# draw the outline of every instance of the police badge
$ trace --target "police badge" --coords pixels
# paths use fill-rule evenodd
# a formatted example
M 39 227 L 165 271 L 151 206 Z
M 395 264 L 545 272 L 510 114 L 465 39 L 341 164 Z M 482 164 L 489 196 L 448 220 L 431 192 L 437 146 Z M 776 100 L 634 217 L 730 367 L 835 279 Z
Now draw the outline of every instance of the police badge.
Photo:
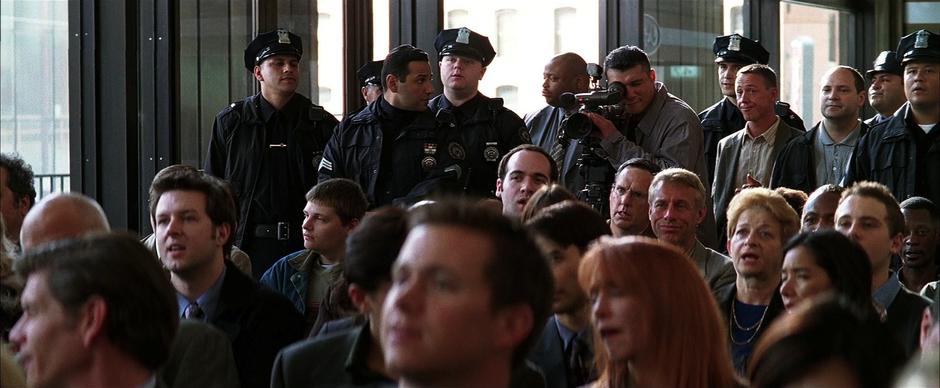
M 499 151 L 497 147 L 498 142 L 487 142 L 485 147 L 483 151 L 483 155 L 486 162 L 494 162 L 498 160 L 500 155 L 499 156 Z

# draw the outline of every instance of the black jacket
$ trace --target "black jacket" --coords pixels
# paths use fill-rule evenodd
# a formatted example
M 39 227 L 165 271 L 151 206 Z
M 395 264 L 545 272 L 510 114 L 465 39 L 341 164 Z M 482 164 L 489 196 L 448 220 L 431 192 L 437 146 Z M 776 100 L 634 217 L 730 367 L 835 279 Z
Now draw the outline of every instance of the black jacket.
M 892 334 L 904 350 L 906 356 L 909 358 L 915 354 L 919 349 L 920 345 L 920 327 L 921 319 L 924 309 L 929 305 L 929 301 L 917 294 L 913 293 L 902 286 L 887 310 L 885 325 L 887 331 Z
M 474 98 L 459 107 L 454 107 L 450 101 L 442 94 L 429 101 L 429 107 L 439 119 L 451 123 L 459 134 L 460 143 L 464 146 L 466 158 L 463 164 L 463 175 L 461 179 L 466 192 L 475 196 L 490 197 L 494 196 L 499 160 L 511 149 L 521 144 L 530 142 L 529 132 L 523 120 L 514 112 L 504 107 L 502 98 L 490 98 L 478 93 Z
M 232 349 L 242 387 L 267 387 L 270 383 L 271 370 L 278 352 L 288 345 L 303 338 L 303 319 L 287 299 L 273 291 L 260 287 L 258 283 L 241 272 L 231 262 L 227 262 L 216 315 L 209 323 L 225 333 L 232 343 Z
M 769 188 L 783 187 L 800 190 L 808 194 L 817 188 L 815 175 L 816 171 L 815 146 L 818 131 L 823 129 L 818 122 L 811 130 L 791 140 L 779 153 L 775 162 Z M 859 137 L 864 136 L 869 128 L 867 124 L 860 122 Z
M 705 156 L 709 182 L 714 182 L 714 169 L 716 165 L 717 151 L 718 144 L 721 139 L 745 127 L 746 121 L 738 108 L 726 98 L 721 98 L 718 102 L 698 114 L 704 133 Z M 789 108 L 789 104 L 778 102 L 775 109 L 779 117 L 788 125 L 796 129 L 805 130 L 805 126 L 801 118 Z
M 260 178 L 266 178 L 273 168 L 262 169 L 262 157 L 269 144 L 260 106 L 262 96 L 258 94 L 232 104 L 220 112 L 215 119 L 204 166 L 205 172 L 230 182 L 239 208 L 239 223 L 234 235 L 234 244 L 241 246 L 252 209 L 252 198 Z M 284 203 L 289 203 L 296 211 L 281 216 L 285 218 L 270 221 L 292 220 L 291 229 L 300 231 L 300 217 L 296 216 L 305 203 L 304 194 L 316 183 L 316 172 L 323 150 L 337 123 L 335 117 L 300 94 L 295 94 L 287 104 L 277 113 L 282 116 L 278 121 L 279 125 L 287 125 L 287 159 L 293 163 L 286 167 L 298 181 L 299 192 L 281 191 Z
M 872 127 L 866 136 L 861 138 L 851 159 L 844 181 L 846 187 L 857 181 L 875 181 L 886 185 L 899 202 L 913 196 L 922 196 L 940 204 L 940 131 L 935 124 L 930 135 L 924 135 L 923 130 L 914 123 L 909 101 L 890 119 Z M 918 141 L 927 154 L 918 155 Z M 922 179 L 919 186 L 917 178 Z
M 332 178 L 347 178 L 359 183 L 373 208 L 392 203 L 409 203 L 417 201 L 423 196 L 454 185 L 460 172 L 452 168 L 457 164 L 452 154 L 460 156 L 462 151 L 457 151 L 447 141 L 450 128 L 439 123 L 430 111 L 421 112 L 403 128 L 383 128 L 384 122 L 380 106 L 383 101 L 376 101 L 354 115 L 344 119 L 327 145 L 318 172 L 320 182 Z M 381 174 L 391 174 L 383 178 L 386 183 L 384 193 L 378 185 Z M 392 153 L 385 156 L 389 169 L 383 172 L 383 149 Z M 396 133 L 395 139 L 384 139 L 385 133 Z M 392 141 L 391 145 L 384 145 L 385 141 Z

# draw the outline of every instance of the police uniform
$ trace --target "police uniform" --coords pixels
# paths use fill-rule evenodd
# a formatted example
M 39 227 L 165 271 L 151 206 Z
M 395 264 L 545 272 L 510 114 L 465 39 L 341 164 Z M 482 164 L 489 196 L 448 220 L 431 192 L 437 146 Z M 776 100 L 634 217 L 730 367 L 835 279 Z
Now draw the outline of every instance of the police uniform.
M 906 102 L 893 117 L 871 128 L 868 134 L 861 138 L 851 159 L 845 179 L 846 186 L 859 181 L 873 181 L 881 183 L 888 187 L 899 202 L 914 196 L 922 196 L 940 204 L 940 131 L 937 123 L 933 123 L 933 127 L 925 130 L 915 121 L 910 102 Z M 896 54 L 902 67 L 913 61 L 940 63 L 940 35 L 925 30 L 921 30 L 901 38 Z
M 277 111 L 260 93 L 232 104 L 220 112 L 215 119 L 204 167 L 206 172 L 230 182 L 239 210 L 239 222 L 234 234 L 234 243 L 250 255 L 255 274 L 259 276 L 279 258 L 302 248 L 302 239 L 300 210 L 305 206 L 304 194 L 316 183 L 316 171 L 323 149 L 337 123 L 333 115 L 300 94 L 294 94 L 284 107 Z M 302 46 L 300 37 L 285 30 L 277 30 L 258 35 L 245 50 L 245 66 L 250 71 L 269 57 L 276 55 L 291 55 L 301 58 Z
M 503 106 L 503 100 L 499 98 L 489 98 L 478 92 L 475 97 L 457 107 L 442 94 L 429 101 L 429 107 L 441 121 L 454 128 L 458 137 L 453 140 L 463 145 L 465 156 L 462 163 L 463 171 L 460 182 L 465 192 L 473 196 L 494 197 L 499 160 L 510 150 L 518 145 L 530 142 L 529 132 L 524 122 L 517 114 Z M 479 60 L 484 67 L 488 66 L 495 56 L 495 52 L 488 38 L 466 28 L 444 30 L 436 37 L 435 46 L 440 58 L 449 55 L 461 56 Z
M 719 101 L 698 114 L 704 133 L 705 155 L 709 182 L 714 181 L 718 142 L 723 138 L 745 127 L 746 121 L 737 106 L 725 96 Z M 716 56 L 715 62 L 733 62 L 747 65 L 756 63 L 765 64 L 769 63 L 769 53 L 760 43 L 737 34 L 716 37 L 713 46 L 713 51 Z M 791 127 L 801 130 L 805 130 L 805 126 L 801 118 L 791 110 L 789 104 L 782 102 L 777 102 L 775 109 L 778 116 Z
M 359 112 L 344 119 L 327 145 L 318 172 L 320 182 L 332 178 L 348 178 L 360 184 L 366 194 L 372 208 L 390 204 L 411 204 L 429 195 L 454 187 L 454 182 L 461 173 L 458 163 L 454 162 L 451 154 L 462 155 L 462 145 L 444 142 L 442 132 L 449 128 L 441 125 L 430 111 L 415 112 L 398 109 L 381 97 Z
M 375 86 L 381 87 L 381 73 L 383 65 L 383 61 L 378 60 L 376 61 L 371 61 L 361 66 L 357 71 L 357 77 L 360 82 L 360 87 Z
M 866 71 L 866 78 L 868 78 L 869 82 L 877 75 L 881 73 L 890 73 L 898 76 L 902 76 L 902 70 L 901 65 L 894 51 L 882 51 L 878 56 L 873 63 L 873 69 Z M 872 126 L 886 120 L 892 116 L 885 116 L 880 113 L 876 113 L 876 115 L 864 121 L 865 124 Z

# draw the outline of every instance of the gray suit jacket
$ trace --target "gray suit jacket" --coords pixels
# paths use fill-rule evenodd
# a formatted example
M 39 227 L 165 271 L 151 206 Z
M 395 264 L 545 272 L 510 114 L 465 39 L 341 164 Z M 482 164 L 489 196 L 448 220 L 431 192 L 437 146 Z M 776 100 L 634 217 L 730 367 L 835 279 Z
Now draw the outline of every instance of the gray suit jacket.
M 719 239 L 719 246 L 723 247 L 727 236 L 727 208 L 738 187 L 734 181 L 735 176 L 738 166 L 738 162 L 746 130 L 742 128 L 721 140 L 718 146 L 716 165 L 712 190 L 713 206 L 717 223 Z M 776 160 L 779 153 L 791 139 L 805 132 L 791 127 L 781 120 L 777 129 L 774 141 L 774 147 L 770 156 L 771 160 Z M 761 182 L 766 185 L 770 182 Z

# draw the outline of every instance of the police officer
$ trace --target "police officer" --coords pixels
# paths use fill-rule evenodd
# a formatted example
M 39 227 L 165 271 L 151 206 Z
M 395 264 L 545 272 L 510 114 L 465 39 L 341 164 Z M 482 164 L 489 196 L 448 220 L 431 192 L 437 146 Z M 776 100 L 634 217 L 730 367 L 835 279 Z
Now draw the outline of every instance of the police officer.
M 361 66 L 357 71 L 357 76 L 360 82 L 360 91 L 367 104 L 371 103 L 377 99 L 382 95 L 383 91 L 381 83 L 381 72 L 383 64 L 383 61 L 378 60 L 376 61 L 371 61 Z
M 718 77 L 720 89 L 723 96 L 721 100 L 698 114 L 704 131 L 705 154 L 709 183 L 713 181 L 714 177 L 718 142 L 724 137 L 744 128 L 746 121 L 737 106 L 735 91 L 735 80 L 739 69 L 747 65 L 757 63 L 766 65 L 769 61 L 769 52 L 758 42 L 737 34 L 716 37 L 713 46 L 713 51 L 716 57 L 715 62 L 718 69 Z M 789 104 L 782 102 L 777 102 L 776 109 L 778 115 L 788 126 L 801 130 L 806 130 L 803 121 L 789 108 Z
M 872 126 L 888 119 L 906 102 L 901 66 L 894 51 L 882 51 L 875 60 L 872 69 L 867 71 L 866 75 L 870 82 L 868 97 L 872 106 L 878 113 L 864 122 L 868 125 Z
M 895 53 L 902 67 L 905 94 L 908 100 L 898 111 L 896 115 L 873 127 L 860 140 L 850 162 L 845 180 L 849 184 L 859 181 L 875 181 L 886 185 L 899 202 L 914 196 L 926 197 L 936 203 L 940 202 L 940 132 L 937 125 L 940 120 L 940 35 L 926 30 L 920 30 L 902 38 Z
M 455 181 L 459 176 L 462 168 L 451 160 L 465 155 L 462 147 L 458 142 L 444 143 L 441 139 L 454 129 L 439 123 L 427 105 L 433 91 L 431 67 L 427 53 L 410 45 L 402 45 L 392 50 L 385 59 L 381 74 L 384 92 L 378 99 L 357 113 L 350 115 L 341 122 L 326 148 L 318 170 L 320 182 L 333 178 L 347 178 L 359 183 L 373 208 L 389 204 L 409 204 L 443 189 L 446 180 Z
M 459 132 L 459 139 L 465 149 L 464 170 L 461 181 L 466 192 L 474 196 L 493 197 L 499 161 L 504 154 L 516 146 L 530 141 L 529 133 L 522 119 L 515 113 L 504 107 L 502 99 L 485 97 L 478 89 L 479 83 L 496 53 L 487 37 L 463 27 L 441 31 L 434 42 L 439 55 L 440 74 L 444 92 L 429 102 L 430 109 L 442 120 L 450 122 Z
M 275 260 L 302 248 L 301 219 L 299 210 L 305 206 L 304 194 L 316 183 L 316 171 L 323 149 L 337 123 L 333 115 L 296 92 L 300 76 L 300 62 L 303 51 L 300 37 L 282 28 L 258 35 L 246 48 L 244 54 L 245 67 L 260 84 L 260 93 L 236 102 L 222 110 L 215 119 L 204 167 L 206 172 L 229 181 L 239 205 L 239 223 L 234 235 L 234 243 L 250 255 L 255 276 L 264 273 Z

